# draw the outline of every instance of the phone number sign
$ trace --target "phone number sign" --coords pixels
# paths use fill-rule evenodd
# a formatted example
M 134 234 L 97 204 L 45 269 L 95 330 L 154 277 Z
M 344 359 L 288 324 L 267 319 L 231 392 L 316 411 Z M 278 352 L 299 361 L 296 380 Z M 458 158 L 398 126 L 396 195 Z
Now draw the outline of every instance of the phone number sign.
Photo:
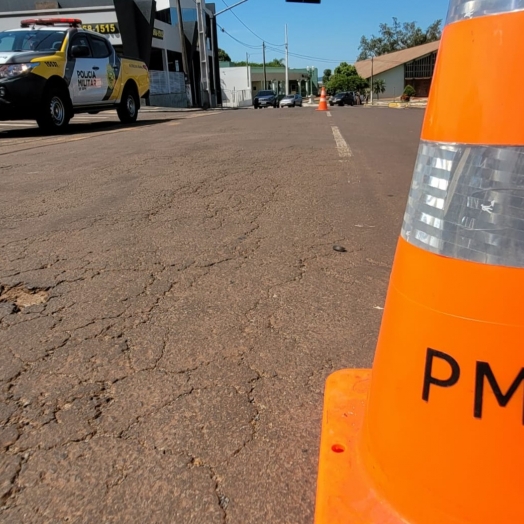
M 118 34 L 120 33 L 119 29 L 118 24 L 114 23 L 94 23 L 90 24 L 83 24 L 82 27 L 83 29 L 103 34 Z

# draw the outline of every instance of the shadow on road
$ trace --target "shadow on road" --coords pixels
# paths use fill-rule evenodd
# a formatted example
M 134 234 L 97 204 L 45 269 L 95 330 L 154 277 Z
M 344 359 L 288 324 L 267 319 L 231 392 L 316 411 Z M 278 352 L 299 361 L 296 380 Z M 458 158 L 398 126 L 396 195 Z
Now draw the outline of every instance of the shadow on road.
M 43 131 L 39 127 L 25 128 L 7 129 L 0 132 L 0 140 L 12 138 L 25 138 L 59 136 L 72 136 L 80 134 L 93 133 L 101 133 L 114 130 L 123 129 L 130 129 L 140 127 L 144 127 L 180 120 L 182 118 L 164 118 L 160 119 L 144 119 L 140 120 L 134 124 L 128 125 L 124 125 L 116 121 L 108 121 L 84 123 L 75 123 L 73 119 L 67 129 L 60 133 L 51 133 Z

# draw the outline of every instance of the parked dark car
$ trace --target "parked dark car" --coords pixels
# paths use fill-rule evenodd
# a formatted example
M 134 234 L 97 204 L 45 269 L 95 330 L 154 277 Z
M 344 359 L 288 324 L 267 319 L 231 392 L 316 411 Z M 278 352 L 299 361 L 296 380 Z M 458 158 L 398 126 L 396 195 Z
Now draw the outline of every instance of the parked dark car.
M 341 106 L 348 105 L 353 106 L 355 103 L 354 95 L 353 92 L 342 92 L 336 94 L 329 99 L 329 104 L 332 106 L 337 105 Z
M 267 90 L 262 90 L 257 93 L 254 99 L 254 109 L 269 107 L 270 106 L 276 108 L 278 104 L 276 95 L 273 91 Z

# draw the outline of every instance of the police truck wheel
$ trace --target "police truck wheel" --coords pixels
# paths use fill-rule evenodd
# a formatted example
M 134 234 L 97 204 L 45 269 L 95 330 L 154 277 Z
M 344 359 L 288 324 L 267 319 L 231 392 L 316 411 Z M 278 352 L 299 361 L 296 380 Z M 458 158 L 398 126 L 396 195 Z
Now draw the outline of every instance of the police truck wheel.
M 135 123 L 137 119 L 138 115 L 139 105 L 139 100 L 135 90 L 129 87 L 125 87 L 121 102 L 117 109 L 117 113 L 119 118 L 122 123 L 126 124 Z
M 59 132 L 66 129 L 71 118 L 70 103 L 69 96 L 66 90 L 58 87 L 49 87 L 44 93 L 41 104 L 40 113 L 37 118 L 37 123 L 40 128 L 46 131 L 53 132 Z

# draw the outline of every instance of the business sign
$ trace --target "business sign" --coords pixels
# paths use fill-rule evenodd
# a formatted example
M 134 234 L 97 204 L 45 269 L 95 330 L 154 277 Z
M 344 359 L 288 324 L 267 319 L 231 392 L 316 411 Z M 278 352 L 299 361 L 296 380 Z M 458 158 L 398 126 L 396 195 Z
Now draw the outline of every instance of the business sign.
M 102 34 L 120 34 L 119 28 L 117 23 L 92 23 L 90 24 L 82 24 L 82 28 L 86 30 L 93 31 Z

